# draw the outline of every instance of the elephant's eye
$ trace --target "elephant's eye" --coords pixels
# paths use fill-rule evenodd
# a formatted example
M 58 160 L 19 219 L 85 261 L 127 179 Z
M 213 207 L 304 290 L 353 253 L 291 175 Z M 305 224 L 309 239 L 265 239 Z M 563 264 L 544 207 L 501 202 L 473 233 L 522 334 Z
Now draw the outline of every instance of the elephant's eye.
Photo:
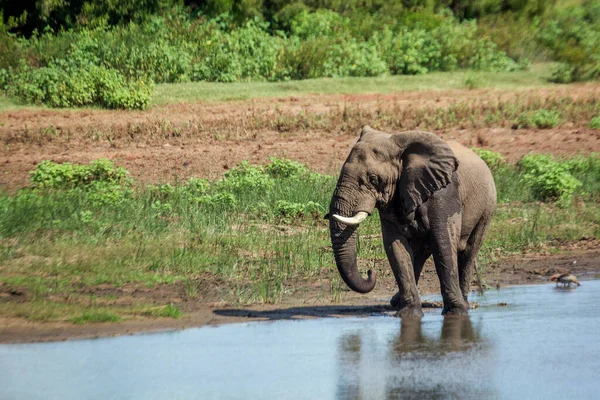
M 380 184 L 380 180 L 379 176 L 372 174 L 370 175 L 369 176 L 369 181 L 373 186 L 378 187 Z

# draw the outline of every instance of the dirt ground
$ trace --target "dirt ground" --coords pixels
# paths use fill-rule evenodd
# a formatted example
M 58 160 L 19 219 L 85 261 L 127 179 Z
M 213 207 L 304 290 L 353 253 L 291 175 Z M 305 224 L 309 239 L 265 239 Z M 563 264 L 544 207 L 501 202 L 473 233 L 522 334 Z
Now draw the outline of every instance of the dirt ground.
M 201 103 L 162 106 L 143 112 L 92 110 L 21 110 L 0 113 L 0 188 L 12 191 L 28 185 L 29 171 L 42 160 L 62 162 L 88 162 L 103 157 L 125 167 L 137 182 L 152 183 L 197 177 L 215 178 L 242 160 L 258 163 L 267 162 L 270 156 L 281 156 L 300 161 L 319 172 L 337 173 L 357 135 L 316 129 L 278 130 L 252 127 L 253 116 L 286 111 L 326 112 L 350 106 L 373 110 L 386 103 L 394 103 L 398 108 L 419 106 L 440 107 L 464 98 L 470 101 L 505 100 L 519 95 L 570 96 L 599 96 L 600 84 L 587 84 L 517 93 L 495 90 L 412 92 L 384 95 L 321 96 L 213 104 Z M 376 289 L 365 296 L 345 291 L 339 303 L 333 303 L 319 295 L 321 285 L 327 286 L 328 282 L 311 283 L 293 299 L 274 305 L 243 307 L 221 303 L 208 291 L 199 299 L 191 301 L 185 298 L 185 289 L 175 284 L 152 289 L 125 286 L 119 289 L 99 287 L 93 290 L 118 290 L 113 294 L 122 300 L 137 296 L 170 301 L 178 304 L 185 314 L 181 319 L 136 319 L 115 323 L 76 325 L 69 323 L 34 323 L 20 319 L 0 318 L 0 343 L 61 340 L 116 335 L 245 321 L 343 316 L 364 316 L 380 313 L 392 313 L 387 301 L 395 292 L 395 283 L 391 275 L 379 277 Z M 512 129 L 508 127 L 467 129 L 460 126 L 435 132 L 447 140 L 456 140 L 466 145 L 487 148 L 501 153 L 513 162 L 530 151 L 561 155 L 600 152 L 600 132 L 569 121 L 554 129 Z M 592 238 L 574 243 L 553 245 L 546 253 L 524 254 L 499 260 L 489 266 L 485 274 L 490 290 L 499 290 L 508 285 L 545 283 L 555 272 L 570 271 L 585 279 L 600 272 L 600 243 Z M 176 127 L 213 125 L 223 131 L 229 124 L 237 133 L 230 137 L 206 134 L 207 128 L 197 128 L 189 132 L 205 132 L 201 135 L 179 135 Z M 433 265 L 427 264 L 419 284 L 420 293 L 440 293 Z M 0 286 L 0 301 L 14 301 L 27 294 L 8 292 Z
M 108 158 L 125 167 L 136 181 L 143 183 L 167 182 L 192 177 L 215 178 L 244 159 L 258 164 L 268 162 L 270 156 L 283 156 L 303 162 L 318 172 L 337 173 L 359 131 L 347 133 L 332 129 L 325 131 L 310 127 L 284 129 L 265 126 L 264 119 L 275 118 L 282 113 L 334 113 L 346 108 L 363 112 L 375 112 L 392 104 L 394 112 L 417 107 L 443 107 L 456 102 L 493 102 L 509 100 L 516 97 L 539 96 L 554 98 L 569 96 L 574 99 L 600 97 L 600 84 L 589 83 L 584 85 L 530 90 L 517 92 L 489 89 L 399 93 L 391 95 L 333 95 L 223 103 L 199 103 L 158 106 L 143 112 L 96 110 L 25 110 L 0 112 L 0 188 L 14 190 L 28 185 L 29 173 L 41 160 L 86 163 L 99 158 Z M 586 154 L 600 151 L 600 130 L 589 129 L 585 123 L 566 122 L 554 129 L 511 129 L 510 125 L 501 127 L 472 129 L 457 123 L 455 127 L 434 131 L 446 140 L 454 140 L 468 146 L 477 146 L 500 152 L 513 162 L 530 151 L 561 155 Z M 361 124 L 372 124 L 368 118 L 359 118 Z

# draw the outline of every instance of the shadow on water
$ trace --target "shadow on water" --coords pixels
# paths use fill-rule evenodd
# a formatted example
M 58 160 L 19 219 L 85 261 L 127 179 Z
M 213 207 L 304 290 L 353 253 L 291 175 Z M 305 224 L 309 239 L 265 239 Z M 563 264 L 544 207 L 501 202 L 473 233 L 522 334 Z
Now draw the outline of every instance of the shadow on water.
M 316 318 L 343 316 L 351 316 L 356 317 L 380 315 L 393 312 L 394 310 L 390 305 L 370 305 L 368 306 L 316 306 L 294 307 L 260 311 L 244 309 L 219 309 L 212 311 L 217 315 L 233 317 L 263 318 L 270 320 L 278 320 L 287 319 L 291 320 L 309 318 L 311 317 Z
M 361 317 L 387 315 L 395 315 L 395 309 L 387 304 L 376 305 L 356 306 L 353 305 L 315 306 L 294 307 L 269 310 L 229 309 L 217 309 L 212 312 L 218 315 L 232 317 L 262 318 L 269 320 L 290 320 L 312 318 L 339 317 L 339 316 L 350 317 Z M 425 301 L 421 304 L 424 309 L 431 308 L 441 308 L 441 303 Z
M 363 399 L 379 392 L 379 398 L 392 399 L 433 399 L 494 397 L 494 387 L 482 385 L 474 360 L 483 357 L 490 346 L 482 338 L 479 329 L 474 328 L 470 317 L 444 317 L 441 330 L 430 333 L 424 332 L 422 319 L 401 319 L 399 332 L 387 340 L 387 348 L 378 351 L 378 355 L 372 354 L 371 337 L 365 337 L 365 330 L 347 333 L 339 337 L 337 362 L 339 373 L 335 396 L 339 399 Z M 452 371 L 449 375 L 441 371 Z

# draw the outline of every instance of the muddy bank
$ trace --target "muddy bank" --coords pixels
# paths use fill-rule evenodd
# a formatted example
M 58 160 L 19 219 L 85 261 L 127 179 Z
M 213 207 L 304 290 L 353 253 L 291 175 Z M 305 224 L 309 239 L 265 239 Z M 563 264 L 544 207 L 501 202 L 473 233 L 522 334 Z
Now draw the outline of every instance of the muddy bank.
M 389 279 L 381 279 L 373 292 L 363 296 L 344 289 L 339 302 L 333 302 L 323 297 L 318 288 L 318 282 L 309 282 L 304 290 L 296 292 L 292 299 L 276 304 L 245 306 L 222 303 L 218 299 L 195 301 L 181 300 L 180 304 L 185 312 L 184 316 L 178 319 L 162 318 L 158 319 L 146 318 L 132 319 L 116 323 L 102 323 L 78 325 L 68 322 L 33 322 L 17 318 L 0 317 L 0 343 L 38 342 L 126 335 L 143 332 L 152 332 L 239 322 L 336 317 L 366 317 L 371 315 L 394 314 L 387 302 L 395 292 L 394 282 Z M 596 278 L 600 272 L 600 246 L 597 240 L 583 240 L 563 247 L 563 251 L 557 254 L 526 254 L 503 259 L 489 265 L 483 279 L 489 290 L 499 290 L 510 285 L 548 283 L 550 275 L 559 272 L 569 272 L 579 276 L 581 280 Z M 427 263 L 418 287 L 422 295 L 439 293 L 439 288 L 433 265 Z M 180 293 L 166 293 L 167 288 L 159 288 L 161 297 L 168 295 L 175 300 Z M 424 302 L 424 308 L 438 308 L 438 304 Z M 12 294 L 0 293 L 0 301 L 11 301 L 6 298 Z

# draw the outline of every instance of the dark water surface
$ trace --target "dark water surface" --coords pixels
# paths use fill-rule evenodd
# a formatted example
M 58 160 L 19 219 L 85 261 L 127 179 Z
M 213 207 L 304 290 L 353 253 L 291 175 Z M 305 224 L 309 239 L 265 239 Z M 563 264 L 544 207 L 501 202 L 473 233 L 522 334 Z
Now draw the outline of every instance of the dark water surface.
M 484 297 L 472 299 L 483 305 L 467 318 L 443 318 L 436 309 L 417 323 L 386 316 L 238 324 L 114 338 L 33 344 L 0 345 L 0 399 L 354 399 L 485 399 L 600 399 L 600 281 L 587 281 L 575 290 L 556 290 L 553 285 L 516 287 L 487 292 Z M 499 307 L 498 302 L 506 302 L 509 306 Z

